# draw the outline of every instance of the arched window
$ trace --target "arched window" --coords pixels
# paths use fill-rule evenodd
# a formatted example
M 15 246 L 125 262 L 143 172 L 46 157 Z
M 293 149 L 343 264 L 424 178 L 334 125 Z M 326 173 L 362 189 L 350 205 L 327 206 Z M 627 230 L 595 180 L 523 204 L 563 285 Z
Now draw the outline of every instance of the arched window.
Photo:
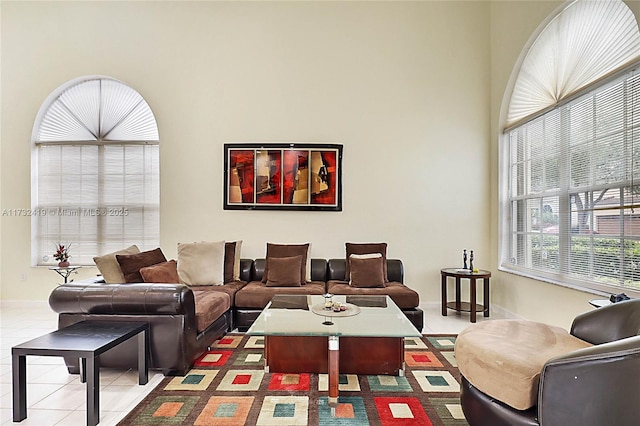
M 516 72 L 502 145 L 502 212 L 501 269 L 561 284 L 609 292 L 640 291 L 640 75 L 636 70 L 640 56 L 640 32 L 634 15 L 622 1 L 594 1 L 578 0 L 568 4 L 541 29 Z
M 41 106 L 33 128 L 32 175 L 32 251 L 34 265 L 50 265 L 55 262 L 52 256 L 57 243 L 70 244 L 71 263 L 79 265 L 93 265 L 93 256 L 112 252 L 136 243 L 142 249 L 158 247 L 159 241 L 159 136 L 155 118 L 148 104 L 138 92 L 120 81 L 106 77 L 84 77 L 67 83 L 54 91 Z

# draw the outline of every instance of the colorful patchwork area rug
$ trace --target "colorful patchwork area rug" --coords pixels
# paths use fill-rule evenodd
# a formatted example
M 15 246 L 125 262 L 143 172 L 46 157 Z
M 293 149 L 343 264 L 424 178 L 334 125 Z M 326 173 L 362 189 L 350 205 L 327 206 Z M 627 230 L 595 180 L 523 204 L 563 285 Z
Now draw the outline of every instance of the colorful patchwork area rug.
M 201 356 L 185 377 L 167 377 L 118 425 L 338 425 L 343 426 L 390 425 L 467 425 L 459 403 L 460 379 L 453 351 L 455 335 L 424 336 L 405 340 L 405 376 L 365 375 L 339 375 L 339 403 L 334 417 L 328 405 L 328 378 L 326 374 L 297 374 L 265 373 L 263 357 L 263 337 L 240 334 L 229 334 L 212 344 L 211 350 Z

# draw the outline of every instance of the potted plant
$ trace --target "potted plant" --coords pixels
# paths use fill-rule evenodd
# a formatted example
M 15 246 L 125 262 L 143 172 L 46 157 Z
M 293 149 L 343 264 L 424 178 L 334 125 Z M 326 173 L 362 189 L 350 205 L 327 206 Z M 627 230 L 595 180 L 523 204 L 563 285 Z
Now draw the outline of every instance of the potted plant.
M 65 245 L 57 242 L 56 247 L 56 251 L 54 254 L 54 258 L 59 262 L 58 265 L 60 267 L 68 267 L 70 264 L 68 260 L 70 256 L 69 251 L 71 244 Z

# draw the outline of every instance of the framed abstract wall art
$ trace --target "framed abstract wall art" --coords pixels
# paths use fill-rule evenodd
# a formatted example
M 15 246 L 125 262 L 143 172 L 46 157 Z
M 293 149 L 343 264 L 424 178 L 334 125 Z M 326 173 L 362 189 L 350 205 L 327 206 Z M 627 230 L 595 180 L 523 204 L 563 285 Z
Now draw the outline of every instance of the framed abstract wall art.
M 333 144 L 289 143 L 230 143 L 224 145 L 224 210 L 241 209 L 342 211 L 342 159 L 343 145 Z

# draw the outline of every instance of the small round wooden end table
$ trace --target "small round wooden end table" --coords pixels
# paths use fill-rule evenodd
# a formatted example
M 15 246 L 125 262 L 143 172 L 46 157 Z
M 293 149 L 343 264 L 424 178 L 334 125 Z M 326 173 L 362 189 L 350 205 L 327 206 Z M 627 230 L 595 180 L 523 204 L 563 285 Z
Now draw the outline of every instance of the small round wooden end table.
M 481 270 L 474 272 L 468 270 L 456 268 L 446 268 L 441 270 L 442 294 L 442 315 L 447 317 L 447 310 L 450 309 L 460 312 L 470 312 L 470 322 L 476 323 L 476 312 L 483 312 L 484 317 L 489 317 L 489 284 L 491 272 L 485 270 Z M 461 279 L 470 279 L 470 302 L 465 302 L 461 301 Z M 476 304 L 476 279 L 483 279 L 483 305 Z M 455 279 L 455 301 L 448 301 L 447 294 L 447 281 L 450 277 Z

